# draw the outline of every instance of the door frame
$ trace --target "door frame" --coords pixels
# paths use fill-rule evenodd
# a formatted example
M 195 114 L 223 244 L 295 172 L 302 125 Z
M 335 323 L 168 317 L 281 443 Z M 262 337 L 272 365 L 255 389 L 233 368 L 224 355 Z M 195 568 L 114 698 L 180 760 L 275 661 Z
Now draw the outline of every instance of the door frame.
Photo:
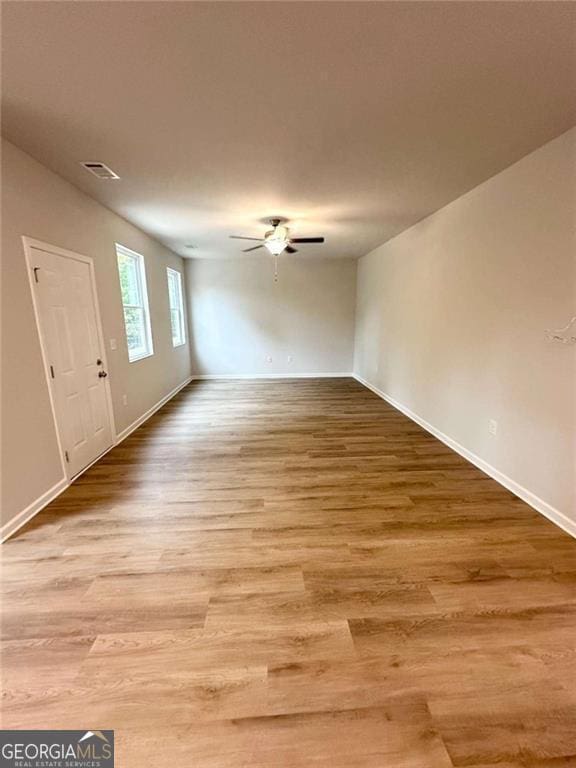
M 40 344 L 45 380 L 48 391 L 52 415 L 57 441 L 63 477 L 69 484 L 97 461 L 109 450 L 117 444 L 117 437 L 109 376 L 105 378 L 104 387 L 109 415 L 112 440 L 110 447 L 76 474 L 70 474 L 69 466 L 65 459 L 55 403 L 53 389 L 49 374 L 49 363 L 41 326 L 40 315 L 35 288 L 34 264 L 32 262 L 32 249 L 34 248 L 66 258 L 82 262 L 88 265 L 90 273 L 92 293 L 95 309 L 96 328 L 105 369 L 109 371 L 105 342 L 102 326 L 93 259 L 78 253 L 23 235 L 22 240 L 38 338 Z

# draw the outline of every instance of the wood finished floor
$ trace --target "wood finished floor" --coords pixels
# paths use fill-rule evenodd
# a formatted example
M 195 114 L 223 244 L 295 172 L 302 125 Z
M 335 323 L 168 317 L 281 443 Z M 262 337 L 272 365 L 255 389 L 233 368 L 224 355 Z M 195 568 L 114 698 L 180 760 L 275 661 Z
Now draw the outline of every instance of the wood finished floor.
M 506 768 L 576 766 L 576 542 L 353 379 L 194 383 L 89 471 L 2 549 L 2 728 L 115 728 L 118 768 L 177 765 L 199 768 L 447 768 L 454 766 Z

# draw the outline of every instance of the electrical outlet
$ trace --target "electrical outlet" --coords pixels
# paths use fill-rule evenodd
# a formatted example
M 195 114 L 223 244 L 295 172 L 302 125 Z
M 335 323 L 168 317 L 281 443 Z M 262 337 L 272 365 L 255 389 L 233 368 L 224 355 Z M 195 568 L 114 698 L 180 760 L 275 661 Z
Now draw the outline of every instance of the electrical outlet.
M 126 394 L 124 394 L 122 400 L 124 406 L 127 406 L 128 404 L 128 398 Z
M 273 360 L 272 356 L 268 355 L 266 358 L 266 362 L 268 363 L 272 363 L 273 361 Z
M 113 352 L 114 351 L 117 349 L 117 344 L 116 339 L 112 338 L 109 340 L 110 348 Z
M 493 435 L 491 436 L 496 436 L 498 432 L 498 423 L 495 419 L 490 419 L 488 422 L 488 428 L 489 434 Z
M 287 361 L 288 363 L 292 363 L 293 361 L 293 357 L 292 355 L 288 355 L 287 357 Z

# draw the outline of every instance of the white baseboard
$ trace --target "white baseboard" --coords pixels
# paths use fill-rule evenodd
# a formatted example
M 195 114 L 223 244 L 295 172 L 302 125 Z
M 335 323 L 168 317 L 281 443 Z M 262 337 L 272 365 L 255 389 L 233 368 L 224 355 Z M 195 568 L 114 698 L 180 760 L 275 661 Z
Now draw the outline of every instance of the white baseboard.
M 116 435 L 113 445 L 71 480 L 64 478 L 30 504 L 1 528 L 0 541 L 3 542 L 9 538 L 59 495 L 68 488 L 70 484 L 117 445 L 149 418 L 172 398 L 191 381 L 192 377 L 189 377 L 147 411 L 138 419 Z
M 51 488 L 35 500 L 19 513 L 18 513 L 1 528 L 0 539 L 3 542 L 13 535 L 19 529 L 23 526 L 67 488 L 70 482 L 65 477 L 60 480 Z
M 320 378 L 355 378 L 351 372 L 346 373 L 338 372 L 327 373 L 324 372 L 320 373 L 272 373 L 250 374 L 193 374 L 192 380 L 243 380 L 266 379 L 297 379 Z
M 194 377 L 189 377 L 183 382 L 165 396 L 146 412 L 118 434 L 117 434 L 115 443 L 116 445 L 121 442 L 146 421 L 156 412 L 161 408 L 181 390 L 191 382 Z
M 576 538 L 576 521 L 572 520 L 559 510 L 555 508 L 484 460 L 438 429 L 414 412 L 356 374 L 352 374 L 355 379 L 449 447 L 528 504 L 570 535 Z

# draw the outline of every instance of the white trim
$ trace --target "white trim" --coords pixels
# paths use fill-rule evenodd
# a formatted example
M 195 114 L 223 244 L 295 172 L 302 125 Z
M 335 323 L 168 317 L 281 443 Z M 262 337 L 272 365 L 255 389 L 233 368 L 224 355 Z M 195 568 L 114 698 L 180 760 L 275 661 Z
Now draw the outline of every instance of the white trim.
M 276 373 L 254 374 L 193 374 L 191 380 L 243 380 L 266 379 L 285 379 L 318 378 L 355 378 L 353 373 L 346 373 L 339 372 L 335 373 Z
M 116 445 L 123 441 L 127 437 L 164 405 L 192 381 L 193 377 L 189 377 L 183 382 L 165 396 L 141 416 L 133 422 L 116 436 Z
M 35 500 L 19 513 L 17 514 L 2 527 L 0 534 L 0 541 L 4 542 L 29 521 L 40 511 L 65 490 L 70 484 L 67 478 L 64 477 L 51 488 Z
M 34 287 L 35 281 L 31 255 L 34 248 L 45 252 L 84 263 L 88 265 L 95 312 L 96 326 L 101 356 L 105 369 L 109 370 L 103 333 L 98 298 L 94 265 L 92 258 L 44 242 L 27 236 L 22 236 L 22 240 L 32 300 L 37 333 L 40 345 L 44 371 L 58 447 L 63 475 L 69 479 L 73 477 L 69 474 L 70 468 L 65 459 L 65 452 L 62 442 L 54 398 L 52 383 L 48 372 L 50 365 L 46 351 L 36 292 Z M 116 432 L 110 382 L 107 377 L 104 383 L 111 438 L 111 443 L 108 449 L 114 446 L 114 437 Z
M 81 475 L 97 462 L 156 412 L 189 383 L 192 379 L 188 378 L 165 396 L 155 405 L 123 431 L 116 435 L 113 444 L 93 461 L 72 478 L 69 479 L 66 475 L 51 488 L 26 507 L 22 512 L 18 513 L 2 527 L 0 534 L 0 541 L 4 542 L 47 505 L 64 491 Z
M 572 520 L 559 510 L 555 508 L 469 450 L 418 415 L 358 375 L 353 373 L 354 378 L 361 384 L 373 392 L 467 460 L 499 483 L 567 533 L 576 538 L 576 521 Z

